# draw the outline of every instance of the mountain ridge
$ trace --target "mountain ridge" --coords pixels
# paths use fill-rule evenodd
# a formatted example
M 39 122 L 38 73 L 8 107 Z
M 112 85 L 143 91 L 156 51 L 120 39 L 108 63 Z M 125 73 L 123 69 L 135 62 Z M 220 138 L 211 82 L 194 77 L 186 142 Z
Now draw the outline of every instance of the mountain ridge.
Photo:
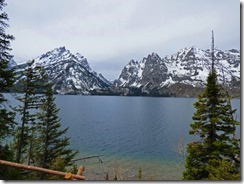
M 110 82 L 105 79 L 102 74 L 98 74 L 94 71 L 90 67 L 86 58 L 79 53 L 73 54 L 68 50 L 64 47 L 60 47 L 52 50 L 35 58 L 33 66 L 42 66 L 48 75 L 49 79 L 53 84 L 53 89 L 55 93 L 62 94 L 90 94 L 90 90 L 95 89 L 104 89 L 109 88 Z M 14 67 L 18 74 L 18 78 L 21 79 L 21 71 L 26 67 L 26 63 L 22 63 Z
M 187 86 L 194 90 L 199 89 L 200 91 L 204 88 L 208 74 L 211 68 L 211 54 L 208 48 L 205 51 L 196 47 L 187 47 L 170 56 L 166 56 L 162 58 L 155 53 L 152 53 L 145 57 L 140 61 L 131 60 L 123 69 L 118 80 L 114 83 L 115 87 L 138 89 L 136 94 L 147 95 L 161 95 L 178 96 L 176 89 L 170 91 L 170 87 L 178 85 L 179 90 L 183 86 Z M 228 88 L 233 88 L 240 89 L 240 51 L 234 49 L 223 51 L 216 49 L 214 53 L 215 57 L 215 66 L 218 76 L 218 82 Z M 188 96 L 186 94 L 182 96 Z M 195 97 L 198 94 L 194 94 Z
M 174 54 L 161 57 L 154 51 L 139 61 L 132 59 L 124 66 L 118 79 L 114 79 L 114 83 L 109 82 L 102 74 L 99 74 L 91 69 L 87 59 L 79 53 L 73 54 L 63 46 L 47 52 L 35 58 L 35 62 L 34 65 L 40 65 L 45 69 L 49 77 L 49 79 L 54 85 L 53 89 L 55 93 L 62 94 L 76 94 L 99 95 L 107 95 L 160 96 L 178 96 L 189 97 L 196 96 L 204 88 L 211 65 L 211 55 L 209 49 L 203 50 L 193 46 L 182 49 Z M 234 95 L 240 95 L 240 50 L 232 49 L 224 51 L 216 49 L 214 54 L 215 56 L 215 66 L 218 76 L 219 83 L 231 90 L 235 90 Z M 15 65 L 14 61 L 11 63 L 19 75 L 19 80 L 21 77 L 21 72 L 25 67 L 25 63 Z

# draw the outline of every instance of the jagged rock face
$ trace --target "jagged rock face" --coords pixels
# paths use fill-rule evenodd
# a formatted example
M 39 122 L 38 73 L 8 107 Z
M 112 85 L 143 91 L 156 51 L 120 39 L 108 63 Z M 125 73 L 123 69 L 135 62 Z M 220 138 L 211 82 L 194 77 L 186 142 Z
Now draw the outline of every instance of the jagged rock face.
M 119 78 L 116 82 L 116 86 L 129 87 L 138 87 L 148 85 L 154 86 L 155 87 L 159 85 L 159 84 L 167 79 L 167 68 L 165 64 L 162 60 L 157 54 L 153 53 L 152 54 L 145 58 L 143 58 L 143 60 L 139 62 L 137 61 L 131 60 L 128 65 L 125 66 Z
M 140 67 L 141 67 L 137 61 L 132 60 L 128 63 L 129 64 L 125 66 L 124 69 L 123 69 L 118 81 L 117 86 L 132 86 L 136 85 L 135 82 L 139 79 L 137 79 L 139 76 L 138 72 L 140 71 Z
M 211 55 L 209 50 L 205 51 L 194 47 L 188 47 L 180 51 L 170 57 L 165 57 L 164 60 L 169 70 L 169 75 L 171 76 L 172 82 L 170 83 L 175 83 L 180 82 L 182 83 L 199 87 L 203 87 L 207 79 L 208 74 L 211 70 Z M 240 52 L 236 50 L 225 51 L 215 50 L 215 58 L 214 65 L 218 75 L 218 82 L 227 86 L 231 85 L 231 81 L 233 78 L 240 81 Z
M 147 58 L 144 58 L 145 62 L 144 70 L 143 70 L 142 74 L 141 79 L 139 82 L 141 86 L 148 86 L 146 87 L 150 90 L 155 88 L 156 87 L 160 86 L 160 84 L 168 79 L 167 70 L 168 72 L 168 70 L 164 62 L 163 61 L 157 54 L 153 53 L 150 56 L 149 54 Z
M 181 50 L 175 54 L 165 57 L 161 59 L 157 54 L 153 53 L 144 58 L 140 62 L 132 60 L 125 66 L 118 80 L 116 80 L 115 85 L 117 87 L 137 88 L 141 88 L 143 92 L 149 93 L 153 91 L 161 89 L 167 91 L 167 95 L 172 93 L 169 89 L 174 89 L 174 93 L 177 93 L 177 86 L 183 86 L 181 84 L 188 85 L 195 88 L 204 88 L 208 75 L 211 70 L 211 63 L 212 63 L 210 51 L 208 50 L 205 51 L 195 47 L 188 47 Z M 218 75 L 218 82 L 230 88 L 236 87 L 240 88 L 240 51 L 233 49 L 228 51 L 215 50 L 214 54 L 215 58 L 214 65 Z M 170 88 L 173 84 L 175 86 Z
M 107 89 L 110 84 L 101 74 L 98 74 L 91 69 L 88 63 L 86 58 L 77 53 L 78 54 L 73 54 L 68 50 L 64 47 L 60 47 L 40 56 L 35 59 L 34 66 L 37 65 L 42 66 L 45 70 L 49 77 L 49 79 L 53 84 L 53 88 L 55 93 L 62 94 L 90 94 L 90 91 L 96 89 Z M 22 70 L 26 67 L 25 63 L 15 67 L 17 71 Z

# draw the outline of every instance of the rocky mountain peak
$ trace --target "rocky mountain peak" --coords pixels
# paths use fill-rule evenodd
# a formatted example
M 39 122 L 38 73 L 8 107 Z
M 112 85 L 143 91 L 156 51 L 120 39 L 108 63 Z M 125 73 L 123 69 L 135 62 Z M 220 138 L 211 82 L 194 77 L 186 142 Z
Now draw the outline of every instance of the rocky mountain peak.
M 148 64 L 155 63 L 159 62 L 161 59 L 157 53 L 153 52 L 154 53 L 149 54 L 146 59 L 146 60 Z
M 64 47 L 60 47 L 52 50 L 35 58 L 34 66 L 38 65 L 43 67 L 48 75 L 50 81 L 54 84 L 53 87 L 54 92 L 61 94 L 90 94 L 92 90 L 100 90 L 107 89 L 110 83 L 100 74 L 97 73 L 91 69 L 86 58 L 79 53 L 73 54 L 68 50 Z M 23 64 L 15 66 L 15 68 L 18 73 L 20 80 L 21 78 L 21 72 L 26 66 L 25 62 Z
M 78 61 L 76 62 L 80 62 L 82 66 L 84 66 L 88 71 L 92 71 L 92 70 L 89 65 L 87 59 L 85 57 L 78 53 L 77 53 L 72 57 Z
M 114 86 L 100 74 L 92 70 L 86 58 L 82 55 L 78 53 L 74 54 L 64 47 L 60 47 L 52 50 L 36 58 L 34 64 L 43 66 L 47 73 L 50 80 L 54 85 L 53 89 L 56 93 L 63 94 L 106 94 L 129 95 L 157 95 L 162 96 L 166 95 L 173 96 L 196 96 L 200 89 L 202 89 L 205 85 L 208 74 L 211 68 L 211 57 L 210 50 L 203 50 L 193 46 L 182 49 L 171 56 L 166 56 L 162 58 L 155 52 L 151 53 L 139 61 L 132 59 L 124 67 L 118 79 L 114 81 Z M 240 50 L 232 49 L 224 51 L 215 49 L 215 68 L 218 74 L 218 82 L 224 85 L 228 88 L 235 91 L 235 94 L 238 94 L 240 87 Z M 21 72 L 26 66 L 25 62 L 14 67 L 20 77 L 16 81 L 21 80 Z
M 71 51 L 67 50 L 66 49 L 63 45 L 63 47 L 56 48 L 52 50 L 47 52 L 47 53 L 41 55 L 40 58 L 41 59 L 47 58 L 47 57 L 51 55 L 55 55 L 59 56 L 62 55 L 66 55 L 63 53 L 68 52 L 66 53 L 70 54 L 70 52 Z
M 62 61 L 73 61 L 79 63 L 85 68 L 89 71 L 93 71 L 92 70 L 89 65 L 87 59 L 79 53 L 73 54 L 67 49 L 63 46 L 63 47 L 56 48 L 44 54 L 43 54 L 35 59 L 35 63 L 38 65 L 47 66 L 51 64 L 56 63 Z
M 176 91 L 172 92 L 177 94 L 177 86 L 183 87 L 184 85 L 186 89 L 197 88 L 203 88 L 205 84 L 208 74 L 211 68 L 211 57 L 210 50 L 205 51 L 194 46 L 193 46 L 182 49 L 171 56 L 165 56 L 164 58 L 160 58 L 157 53 L 152 53 L 145 57 L 136 65 L 126 65 L 126 69 L 123 70 L 119 78 L 116 82 L 117 86 L 132 88 L 136 87 L 141 89 L 141 93 L 147 93 L 147 94 L 163 89 L 170 93 L 170 91 L 167 91 L 171 86 Z M 218 79 L 219 83 L 234 88 L 238 87 L 240 79 L 240 53 L 237 49 L 232 49 L 227 51 L 215 50 L 215 68 L 218 74 Z M 185 86 L 191 86 L 189 88 Z
M 165 58 L 173 60 L 183 61 L 191 59 L 203 59 L 209 56 L 207 56 L 205 51 L 194 46 L 190 46 L 192 47 L 187 47 L 183 49 L 182 49 L 178 52 L 177 53 L 172 55 L 173 56 L 168 56 Z
M 134 66 L 138 64 L 138 61 L 136 61 L 133 59 L 131 59 L 128 64 L 128 66 Z
M 66 60 L 72 58 L 73 56 L 69 50 L 65 50 L 67 49 L 64 47 L 59 47 L 47 52 L 48 53 L 43 54 L 35 59 L 36 64 L 43 65 L 48 65 L 52 63 L 54 63 L 61 60 Z
M 70 51 L 65 49 L 67 48 L 64 46 L 56 48 L 49 52 L 54 52 L 52 53 L 56 52 L 57 54 L 61 54 L 67 51 L 69 52 Z

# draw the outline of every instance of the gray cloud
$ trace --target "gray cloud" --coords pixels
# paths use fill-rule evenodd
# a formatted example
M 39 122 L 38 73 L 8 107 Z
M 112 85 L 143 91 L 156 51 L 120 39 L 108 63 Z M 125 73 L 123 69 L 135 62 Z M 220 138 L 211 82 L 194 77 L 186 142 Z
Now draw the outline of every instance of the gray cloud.
M 104 75 L 112 79 L 117 78 L 121 69 L 117 66 L 123 66 L 132 58 L 138 60 L 152 52 L 156 52 L 161 56 L 172 54 L 185 47 L 194 45 L 203 49 L 209 48 L 211 40 L 211 30 L 214 30 L 215 34 L 216 46 L 221 49 L 239 48 L 240 44 L 240 2 L 236 0 L 145 0 L 39 0 L 7 0 L 8 5 L 5 10 L 8 14 L 10 19 L 10 28 L 7 30 L 17 38 L 12 43 L 13 53 L 16 60 L 27 60 L 37 56 L 56 47 L 65 46 L 72 52 L 78 52 L 87 57 L 91 65 L 100 72 L 105 71 Z M 114 66 L 113 72 L 108 72 L 112 70 L 110 66 Z

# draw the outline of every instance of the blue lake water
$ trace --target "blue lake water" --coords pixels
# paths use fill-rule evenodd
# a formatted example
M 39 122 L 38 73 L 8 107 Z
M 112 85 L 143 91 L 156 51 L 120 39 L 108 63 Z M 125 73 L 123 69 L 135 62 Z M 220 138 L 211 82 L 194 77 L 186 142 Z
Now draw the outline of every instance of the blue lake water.
M 63 128 L 69 127 L 67 134 L 70 139 L 71 147 L 80 151 L 78 157 L 83 157 L 97 155 L 101 155 L 103 163 L 99 163 L 98 159 L 95 158 L 84 161 L 77 162 L 78 165 L 83 165 L 87 168 L 84 174 L 88 180 L 91 179 L 103 180 L 107 172 L 111 180 L 116 173 L 118 179 L 129 180 L 137 179 L 138 168 L 141 167 L 143 179 L 148 180 L 180 180 L 184 169 L 184 155 L 179 155 L 179 147 L 185 148 L 186 144 L 196 138 L 188 134 L 192 120 L 192 116 L 195 111 L 193 104 L 197 99 L 193 98 L 164 98 L 142 97 L 95 96 L 68 96 L 56 95 L 56 103 L 60 110 L 59 114 Z M 237 120 L 240 120 L 240 99 L 232 99 L 232 107 L 237 109 L 236 116 Z M 240 130 L 236 133 L 240 136 Z
M 138 167 L 141 167 L 148 179 L 160 180 L 165 179 L 180 179 L 183 168 L 179 156 L 177 145 L 182 144 L 183 146 L 195 138 L 188 134 L 189 129 L 189 125 L 192 121 L 192 116 L 195 110 L 192 104 L 198 99 L 192 98 L 164 98 L 142 97 L 122 97 L 100 96 L 56 96 L 56 100 L 57 104 L 60 109 L 60 115 L 64 127 L 69 127 L 68 137 L 71 137 L 71 145 L 80 151 L 80 156 L 99 155 L 103 155 L 101 158 L 105 160 L 104 164 L 94 164 L 95 168 L 104 165 L 103 171 L 112 167 L 118 168 L 121 167 L 121 170 L 130 169 L 133 174 L 128 179 L 135 177 L 138 171 Z M 240 120 L 240 100 L 235 98 L 232 102 L 234 108 L 238 109 L 236 116 Z M 97 179 L 101 176 L 97 170 Z M 98 162 L 95 158 L 94 162 Z M 90 161 L 86 161 L 88 165 Z

